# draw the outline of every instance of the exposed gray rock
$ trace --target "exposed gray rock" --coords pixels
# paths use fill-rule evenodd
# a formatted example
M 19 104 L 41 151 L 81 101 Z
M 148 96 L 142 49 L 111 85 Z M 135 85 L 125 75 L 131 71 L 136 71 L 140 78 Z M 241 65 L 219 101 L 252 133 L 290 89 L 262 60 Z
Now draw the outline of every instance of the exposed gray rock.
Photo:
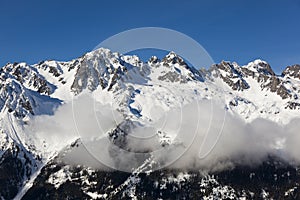
M 294 78 L 300 79 L 300 65 L 296 64 L 296 65 L 289 66 L 282 72 L 282 76 L 286 76 Z

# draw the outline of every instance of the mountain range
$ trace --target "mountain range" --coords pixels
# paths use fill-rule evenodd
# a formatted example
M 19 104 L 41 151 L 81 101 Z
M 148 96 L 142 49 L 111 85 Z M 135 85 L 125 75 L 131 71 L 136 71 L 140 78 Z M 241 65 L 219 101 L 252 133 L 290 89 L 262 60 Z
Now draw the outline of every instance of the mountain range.
M 24 63 L 8 63 L 0 69 L 0 199 L 296 199 L 300 198 L 299 185 L 300 181 L 299 158 L 297 151 L 297 120 L 300 116 L 300 65 L 292 65 L 285 68 L 281 74 L 277 75 L 266 61 L 256 60 L 243 66 L 233 62 L 223 61 L 206 69 L 196 69 L 173 51 L 160 60 L 154 56 L 144 63 L 135 55 L 121 55 L 103 47 L 67 62 L 48 60 L 32 65 Z M 204 156 L 195 162 L 196 153 L 203 146 Z M 186 152 L 187 156 L 178 161 L 173 155 Z M 142 154 L 124 154 L 122 150 L 138 152 Z M 194 142 L 196 135 L 206 144 Z M 153 137 L 145 142 L 142 137 Z

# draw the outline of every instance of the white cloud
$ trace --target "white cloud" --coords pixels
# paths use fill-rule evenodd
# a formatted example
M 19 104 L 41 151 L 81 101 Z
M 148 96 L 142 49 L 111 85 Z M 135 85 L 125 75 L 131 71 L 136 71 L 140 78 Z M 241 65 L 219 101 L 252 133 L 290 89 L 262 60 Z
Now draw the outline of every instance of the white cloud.
M 71 102 L 60 107 L 53 116 L 37 116 L 25 130 L 33 133 L 36 146 L 46 152 L 58 151 L 78 138 L 82 138 L 84 146 L 72 149 L 65 157 L 65 161 L 75 164 L 81 164 L 108 169 L 105 165 L 124 170 L 129 170 L 133 167 L 138 167 L 149 154 L 140 154 L 149 150 L 161 165 L 169 163 L 168 168 L 220 170 L 238 164 L 246 164 L 250 165 L 259 164 L 270 155 L 279 157 L 293 163 L 300 163 L 299 147 L 300 143 L 300 135 L 298 130 L 299 118 L 284 126 L 280 126 L 273 122 L 263 119 L 257 119 L 250 123 L 246 123 L 242 120 L 229 114 L 225 115 L 224 109 L 219 104 L 208 101 L 195 102 L 184 107 L 180 110 L 174 110 L 163 115 L 164 118 L 156 121 L 147 126 L 135 122 L 132 124 L 124 123 L 124 117 L 110 107 L 109 101 L 106 105 L 95 102 L 89 95 L 84 95 Z M 107 139 L 106 134 L 123 121 L 123 129 L 128 128 L 128 136 L 117 146 Z M 157 130 L 166 133 L 173 141 L 173 145 L 166 147 L 160 146 L 157 135 Z M 40 141 L 46 141 L 46 145 Z

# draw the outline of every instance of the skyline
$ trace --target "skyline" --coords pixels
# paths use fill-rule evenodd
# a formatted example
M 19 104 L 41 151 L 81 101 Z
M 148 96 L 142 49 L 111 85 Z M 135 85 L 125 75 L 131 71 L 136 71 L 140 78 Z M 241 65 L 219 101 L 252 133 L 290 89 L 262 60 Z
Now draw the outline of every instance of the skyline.
M 194 39 L 206 49 L 216 63 L 226 60 L 243 65 L 256 59 L 267 60 L 276 73 L 280 73 L 288 65 L 300 63 L 300 42 L 298 42 L 300 33 L 299 21 L 300 1 L 295 0 L 279 1 L 243 1 L 233 0 L 225 2 L 219 0 L 209 1 L 192 1 L 186 2 L 172 1 L 173 3 L 154 1 L 150 3 L 134 1 L 126 2 L 91 1 L 85 2 L 60 1 L 42 2 L 33 0 L 25 2 L 19 1 L 15 2 L 3 1 L 0 10 L 0 49 L 1 53 L 0 60 L 0 67 L 9 62 L 26 62 L 31 64 L 50 59 L 64 61 L 68 61 L 94 49 L 98 44 L 109 37 L 126 30 L 143 27 L 161 27 L 175 30 L 183 33 Z

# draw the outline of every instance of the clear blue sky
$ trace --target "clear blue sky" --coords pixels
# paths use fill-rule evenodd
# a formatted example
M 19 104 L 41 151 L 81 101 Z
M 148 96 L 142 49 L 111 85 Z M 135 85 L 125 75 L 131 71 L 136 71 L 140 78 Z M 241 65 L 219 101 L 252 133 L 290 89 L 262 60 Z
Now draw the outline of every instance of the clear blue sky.
M 71 1 L 57 0 L 48 1 L 32 0 L 2 0 L 0 4 L 0 65 L 16 61 L 24 61 L 32 64 L 45 59 L 70 60 L 92 50 L 95 46 L 108 37 L 125 30 L 146 26 L 170 28 L 184 33 L 198 41 L 210 54 L 216 63 L 222 60 L 236 61 L 240 64 L 245 64 L 253 59 L 260 58 L 269 62 L 278 74 L 286 66 L 291 64 L 300 63 L 300 0 L 225 0 L 209 0 L 205 1 L 197 0 L 185 1 L 181 0 L 165 1 L 152 0 L 146 1 L 137 0 L 119 1 L 83 1 L 75 0 Z

